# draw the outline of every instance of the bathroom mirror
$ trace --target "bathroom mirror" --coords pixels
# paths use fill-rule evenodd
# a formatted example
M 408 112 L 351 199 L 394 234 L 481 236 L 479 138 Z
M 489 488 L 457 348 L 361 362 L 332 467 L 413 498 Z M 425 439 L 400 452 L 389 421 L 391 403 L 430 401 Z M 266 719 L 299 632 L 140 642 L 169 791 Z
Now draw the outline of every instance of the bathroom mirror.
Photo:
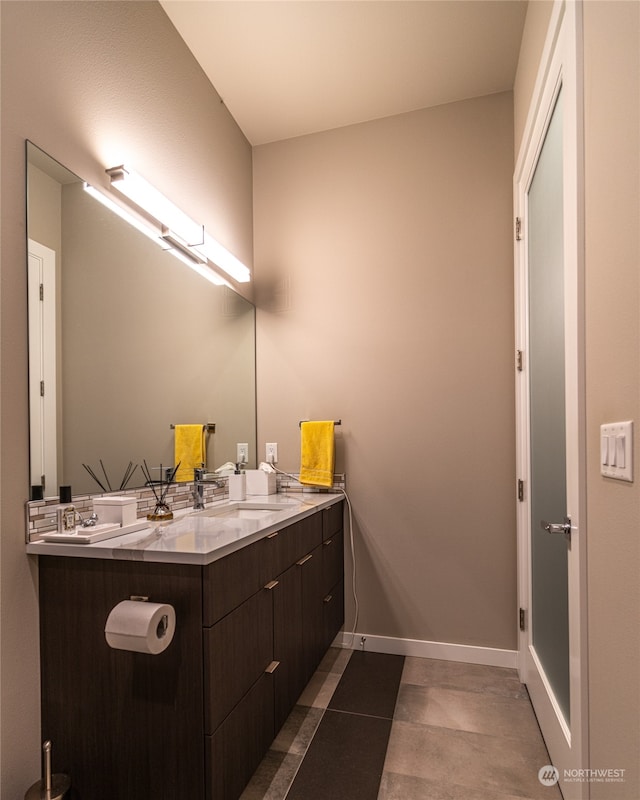
M 74 495 L 103 491 L 82 465 L 90 466 L 106 490 L 118 491 L 129 467 L 146 461 L 154 476 L 161 477 L 160 468 L 174 465 L 174 424 L 215 424 L 215 432 L 206 433 L 208 470 L 236 460 L 236 442 L 249 443 L 249 466 L 256 466 L 255 357 L 255 309 L 251 303 L 226 286 L 214 286 L 86 193 L 82 180 L 31 143 L 27 141 L 27 226 L 29 257 L 29 368 L 31 485 L 44 484 L 44 496 L 56 496 L 59 485 L 71 485 Z M 145 484 L 140 466 L 127 483 L 127 489 Z

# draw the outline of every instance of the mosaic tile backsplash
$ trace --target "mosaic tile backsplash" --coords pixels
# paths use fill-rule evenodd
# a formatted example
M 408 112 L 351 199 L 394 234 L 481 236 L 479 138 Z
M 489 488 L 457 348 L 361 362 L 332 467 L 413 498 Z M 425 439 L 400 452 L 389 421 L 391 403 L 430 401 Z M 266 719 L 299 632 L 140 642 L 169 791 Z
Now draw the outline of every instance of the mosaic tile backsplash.
M 38 501 L 27 501 L 26 506 L 26 541 L 36 541 L 43 533 L 56 531 L 56 510 L 59 505 L 58 498 L 49 498 Z M 303 486 L 297 481 L 298 473 L 277 474 L 278 492 L 327 492 L 346 489 L 345 474 L 335 474 L 332 489 Z M 172 484 L 167 493 L 166 501 L 172 511 L 189 508 L 193 505 L 194 482 Z M 156 501 L 152 489 L 148 487 L 133 489 L 112 493 L 119 496 L 135 497 L 137 502 L 137 518 L 143 518 L 154 510 Z M 228 498 L 227 478 L 219 478 L 220 486 L 204 484 L 204 500 L 206 504 Z M 81 517 L 88 517 L 92 512 L 93 498 L 102 497 L 102 493 L 73 495 L 73 504 Z

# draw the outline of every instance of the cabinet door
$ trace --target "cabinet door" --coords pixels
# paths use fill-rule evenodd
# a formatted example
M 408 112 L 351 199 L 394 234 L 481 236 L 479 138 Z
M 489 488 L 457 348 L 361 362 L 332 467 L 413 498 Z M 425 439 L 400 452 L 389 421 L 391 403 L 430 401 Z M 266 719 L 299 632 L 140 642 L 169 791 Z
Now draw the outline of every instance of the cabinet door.
M 204 628 L 205 686 L 205 733 L 212 734 L 234 707 L 264 672 L 273 659 L 273 609 L 270 591 L 263 589 L 210 628 Z
M 323 599 L 323 646 L 324 652 L 331 645 L 339 631 L 344 624 L 344 582 L 342 579 Z
M 343 529 L 343 513 L 344 501 L 339 502 L 323 510 L 322 513 L 323 539 L 330 538 Z
M 303 676 L 305 685 L 311 677 L 321 660 L 324 653 L 323 614 L 322 559 L 323 551 L 323 544 L 296 563 L 301 573 L 303 636 L 302 640 L 303 654 Z
M 302 642 L 303 632 L 302 603 L 302 573 L 298 565 L 294 565 L 279 576 L 277 586 L 272 590 L 274 614 L 274 660 L 278 661 L 279 665 L 274 673 L 275 709 L 275 726 L 276 732 L 281 727 L 305 685 Z
M 341 531 L 331 537 L 323 541 L 322 550 L 322 589 L 323 595 L 330 593 L 333 587 L 343 578 L 344 565 L 343 535 Z
M 273 739 L 274 733 L 273 675 L 263 674 L 232 712 L 212 736 L 205 736 L 206 786 L 206 800 L 237 800 L 259 764 Z M 136 800 L 146 800 L 148 795 L 141 796 Z M 175 797 L 188 797 L 177 793 Z

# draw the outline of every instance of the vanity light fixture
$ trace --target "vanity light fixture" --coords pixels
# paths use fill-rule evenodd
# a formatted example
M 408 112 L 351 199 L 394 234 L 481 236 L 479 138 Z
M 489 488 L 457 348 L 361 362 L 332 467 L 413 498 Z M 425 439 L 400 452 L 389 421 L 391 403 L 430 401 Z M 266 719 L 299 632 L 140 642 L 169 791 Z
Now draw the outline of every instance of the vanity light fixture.
M 193 262 L 207 265 L 207 260 L 204 254 L 199 253 L 198 249 L 185 244 L 179 237 L 175 236 L 171 229 L 163 227 L 161 237 L 164 242 L 166 242 L 169 247 L 182 252 L 184 256 L 185 256 Z
M 108 209 L 143 234 L 150 240 L 188 266 L 214 285 L 229 285 L 226 281 L 207 266 L 206 258 L 199 256 L 189 248 L 185 248 L 179 240 L 175 239 L 166 228 L 161 231 L 150 227 L 150 223 L 144 223 L 128 212 L 123 207 L 86 182 L 82 185 L 86 192 Z
M 227 249 L 205 231 L 203 250 L 209 260 L 222 269 L 233 278 L 240 283 L 249 282 L 251 277 L 249 269 Z
M 85 182 L 83 185 L 84 190 L 91 196 L 112 212 L 143 234 L 152 241 L 159 246 L 165 246 L 158 230 L 152 229 L 149 224 L 145 224 L 136 218 L 122 207 L 104 194 L 96 189 L 91 185 Z
M 141 176 L 121 165 L 106 170 L 111 180 L 111 187 L 123 195 L 142 211 L 146 216 L 160 225 L 162 229 L 161 238 L 172 248 L 182 253 L 187 259 L 206 268 L 208 262 L 227 273 L 239 283 L 251 281 L 250 270 L 222 245 L 205 231 L 204 227 L 193 220 Z
M 121 165 L 105 170 L 111 179 L 111 187 L 127 198 L 162 226 L 168 229 L 187 246 L 194 247 L 203 243 L 203 227 L 199 225 L 182 211 L 159 191 L 138 174 Z

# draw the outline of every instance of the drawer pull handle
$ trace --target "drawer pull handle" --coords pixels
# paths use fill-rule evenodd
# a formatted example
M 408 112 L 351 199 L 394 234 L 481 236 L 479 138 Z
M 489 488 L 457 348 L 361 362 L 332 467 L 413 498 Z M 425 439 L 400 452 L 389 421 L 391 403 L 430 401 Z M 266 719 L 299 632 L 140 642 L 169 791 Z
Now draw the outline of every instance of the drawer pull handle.
M 278 536 L 279 535 L 279 531 L 275 531 L 265 537 L 268 539 L 272 539 Z
M 278 667 L 280 663 L 281 662 L 273 660 L 270 664 L 269 664 L 265 670 L 265 673 L 269 674 L 273 674 Z
M 323 602 L 326 604 L 332 601 L 332 595 L 330 594 L 323 599 Z
M 329 539 L 325 541 L 322 543 L 326 546 L 331 545 L 333 540 L 331 539 Z
M 297 562 L 297 566 L 301 566 L 303 565 L 310 560 L 313 556 L 313 554 L 308 554 L 303 558 L 299 561 Z
M 266 584 L 264 588 L 267 590 L 271 590 L 275 588 L 279 583 L 279 581 L 277 580 L 272 580 Z

